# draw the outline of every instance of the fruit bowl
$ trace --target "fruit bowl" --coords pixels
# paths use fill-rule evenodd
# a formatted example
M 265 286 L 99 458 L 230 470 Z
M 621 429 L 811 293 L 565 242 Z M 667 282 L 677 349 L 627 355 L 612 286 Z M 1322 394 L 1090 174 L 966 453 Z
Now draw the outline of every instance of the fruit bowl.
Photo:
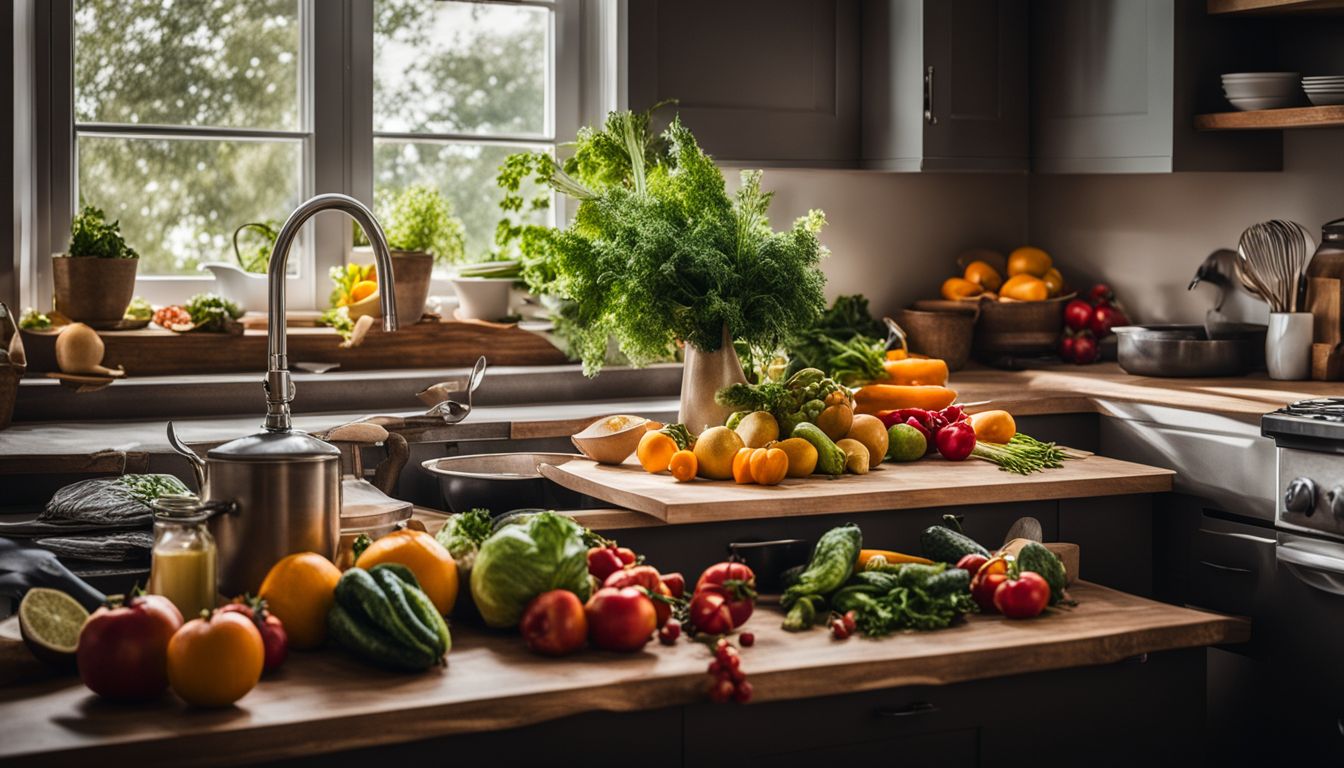
M 1064 324 L 1063 307 L 1077 295 L 1069 293 L 1041 301 L 983 301 L 980 305 L 980 313 L 976 323 L 973 349 L 974 357 L 981 362 L 993 364 L 1007 358 L 1031 357 L 1054 354 Z

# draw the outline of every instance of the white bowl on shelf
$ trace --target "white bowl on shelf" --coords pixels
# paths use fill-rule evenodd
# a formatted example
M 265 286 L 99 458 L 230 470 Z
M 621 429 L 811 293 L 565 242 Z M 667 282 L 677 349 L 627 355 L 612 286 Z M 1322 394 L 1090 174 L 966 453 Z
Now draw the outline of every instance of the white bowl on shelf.
M 1308 98 L 1314 106 L 1344 105 L 1344 90 L 1330 92 L 1308 92 Z
M 1247 72 L 1245 73 L 1230 73 L 1224 74 L 1220 77 L 1224 82 L 1254 80 L 1299 79 L 1301 73 L 1293 72 Z
M 1279 96 L 1247 98 L 1228 98 L 1229 103 L 1239 111 L 1251 111 L 1287 108 L 1298 106 L 1300 102 L 1299 98 L 1295 95 L 1291 97 Z

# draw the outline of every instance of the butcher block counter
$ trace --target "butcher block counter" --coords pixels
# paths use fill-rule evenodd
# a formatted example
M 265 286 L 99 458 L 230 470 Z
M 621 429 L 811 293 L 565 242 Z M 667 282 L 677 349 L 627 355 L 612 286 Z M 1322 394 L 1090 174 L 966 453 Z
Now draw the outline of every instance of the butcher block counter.
M 703 703 L 710 653 L 701 644 L 652 645 L 630 656 L 589 650 L 562 660 L 530 655 L 517 635 L 484 632 L 457 625 L 447 667 L 416 675 L 384 673 L 335 652 L 294 653 L 277 676 L 268 678 L 231 709 L 193 712 L 172 696 L 141 706 L 116 705 L 99 700 L 72 676 L 0 688 L 0 765 L 131 764 L 214 765 L 295 757 L 458 734 L 506 729 L 588 712 L 650 710 Z M 995 616 L 971 616 L 965 624 L 945 630 L 839 642 L 820 629 L 800 634 L 784 633 L 779 612 L 762 606 L 747 627 L 756 634 L 755 646 L 742 650 L 742 664 L 755 688 L 754 704 L 719 706 L 719 719 L 750 712 L 761 703 L 917 685 L 928 686 L 1108 664 L 1143 655 L 1248 640 L 1249 625 L 1241 620 L 1163 604 L 1086 583 L 1070 589 L 1078 604 L 1029 621 L 1011 621 Z M 579 741 L 602 737 L 570 734 Z

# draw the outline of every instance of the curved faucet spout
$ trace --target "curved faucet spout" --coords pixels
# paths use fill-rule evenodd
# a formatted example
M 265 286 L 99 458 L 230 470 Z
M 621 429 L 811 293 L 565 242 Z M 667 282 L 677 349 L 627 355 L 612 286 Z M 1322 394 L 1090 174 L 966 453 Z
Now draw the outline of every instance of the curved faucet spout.
M 391 256 L 384 232 L 371 211 L 357 199 L 341 194 L 330 193 L 315 196 L 300 205 L 288 218 L 280 230 L 269 260 L 268 349 L 268 370 L 265 385 L 267 396 L 267 412 L 265 428 L 272 431 L 287 431 L 291 428 L 290 405 L 294 395 L 294 389 L 288 368 L 285 314 L 285 278 L 289 251 L 303 224 L 316 213 L 326 210 L 342 211 L 359 223 L 371 243 L 376 263 L 376 273 L 384 330 L 391 332 L 398 329 Z

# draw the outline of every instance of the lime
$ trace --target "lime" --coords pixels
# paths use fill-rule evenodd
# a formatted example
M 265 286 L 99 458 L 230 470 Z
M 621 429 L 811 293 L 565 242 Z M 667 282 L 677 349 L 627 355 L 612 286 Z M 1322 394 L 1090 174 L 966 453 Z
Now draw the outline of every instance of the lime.
M 18 614 L 22 638 L 27 646 L 37 658 L 49 664 L 68 667 L 73 663 L 81 629 L 90 613 L 72 597 L 56 589 L 36 587 L 29 590 L 20 603 Z
M 922 432 L 910 424 L 895 424 L 888 431 L 889 446 L 888 451 L 888 456 L 891 460 L 899 462 L 913 461 L 923 457 L 927 450 L 927 441 Z

